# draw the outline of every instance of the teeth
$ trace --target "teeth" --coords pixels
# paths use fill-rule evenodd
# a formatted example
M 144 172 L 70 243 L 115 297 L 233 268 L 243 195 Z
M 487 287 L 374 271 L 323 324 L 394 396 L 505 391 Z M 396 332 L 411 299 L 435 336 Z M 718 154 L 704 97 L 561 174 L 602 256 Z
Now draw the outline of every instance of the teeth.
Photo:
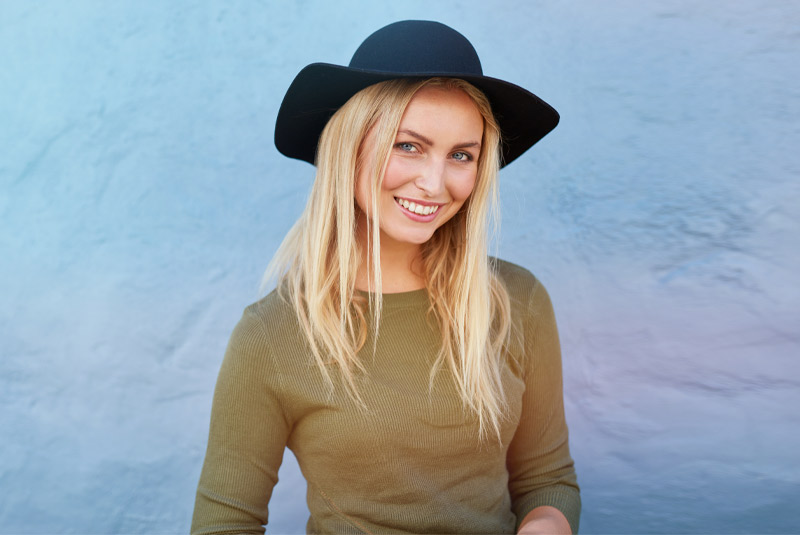
M 430 206 L 426 206 L 419 204 L 414 203 L 404 199 L 396 198 L 397 203 L 402 206 L 406 209 L 419 215 L 429 215 L 436 212 L 439 207 L 438 205 Z

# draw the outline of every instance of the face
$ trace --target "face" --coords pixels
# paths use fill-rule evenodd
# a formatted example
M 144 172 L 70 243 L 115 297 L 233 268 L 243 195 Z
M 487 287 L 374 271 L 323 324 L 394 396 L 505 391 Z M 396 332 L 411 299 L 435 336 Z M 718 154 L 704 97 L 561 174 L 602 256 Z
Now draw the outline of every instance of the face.
M 409 103 L 399 125 L 398 132 L 390 153 L 382 187 L 378 193 L 380 214 L 381 248 L 394 247 L 417 247 L 428 241 L 435 231 L 455 215 L 469 197 L 475 185 L 483 131 L 483 118 L 471 98 L 461 90 L 427 86 L 418 91 Z M 369 204 L 370 194 L 370 174 L 375 158 L 374 138 L 371 132 L 365 139 L 361 150 L 365 160 L 356 181 L 356 202 L 362 218 L 372 214 Z

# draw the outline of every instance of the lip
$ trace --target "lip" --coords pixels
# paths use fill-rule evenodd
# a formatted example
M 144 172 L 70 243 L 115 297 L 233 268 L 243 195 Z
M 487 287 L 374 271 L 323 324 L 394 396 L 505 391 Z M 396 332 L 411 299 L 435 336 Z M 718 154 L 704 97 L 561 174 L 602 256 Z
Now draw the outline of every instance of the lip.
M 433 221 L 441 211 L 441 207 L 447 203 L 439 203 L 427 201 L 423 201 L 406 197 L 394 197 L 394 204 L 405 216 L 414 221 L 425 223 Z M 406 200 L 415 204 L 425 206 L 438 206 L 439 208 L 436 212 L 426 215 L 418 214 L 410 211 L 398 203 L 396 199 Z

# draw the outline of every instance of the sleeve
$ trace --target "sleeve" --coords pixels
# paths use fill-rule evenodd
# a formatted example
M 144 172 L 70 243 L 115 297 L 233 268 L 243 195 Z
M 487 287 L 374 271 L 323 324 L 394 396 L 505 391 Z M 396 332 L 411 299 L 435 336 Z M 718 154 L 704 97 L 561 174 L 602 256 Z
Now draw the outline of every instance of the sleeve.
M 536 507 L 549 505 L 559 509 L 566 517 L 574 534 L 578 531 L 581 503 L 574 464 L 569 452 L 568 433 L 564 411 L 560 344 L 552 304 L 544 286 L 536 280 L 530 299 L 524 323 L 524 370 L 525 390 L 522 400 L 521 418 L 508 452 L 509 486 L 513 511 L 517 518 L 517 528 L 526 515 Z
M 233 533 L 263 533 L 268 519 L 268 504 L 277 476 L 290 430 L 290 424 L 277 394 L 280 377 L 276 371 L 262 320 L 248 308 L 234 330 L 224 357 L 214 394 L 207 451 L 197 491 L 191 533 L 198 535 Z

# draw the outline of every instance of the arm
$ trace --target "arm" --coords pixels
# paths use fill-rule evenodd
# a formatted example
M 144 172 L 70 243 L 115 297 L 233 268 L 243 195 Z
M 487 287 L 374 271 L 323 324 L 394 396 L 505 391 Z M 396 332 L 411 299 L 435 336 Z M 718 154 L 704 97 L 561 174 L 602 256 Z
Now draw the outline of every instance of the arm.
M 525 388 L 519 425 L 508 452 L 509 486 L 513 510 L 517 516 L 519 533 L 546 532 L 550 533 L 577 532 L 581 503 L 573 462 L 569 452 L 568 435 L 564 412 L 560 346 L 552 305 L 544 287 L 536 280 L 525 314 L 524 325 L 524 372 Z
M 274 384 L 281 379 L 275 372 L 262 322 L 249 308 L 233 331 L 220 371 L 214 395 L 207 452 L 197 492 L 191 532 L 195 534 L 238 533 L 263 533 L 268 517 L 267 505 L 275 484 L 289 432 L 290 425 L 275 392 Z

